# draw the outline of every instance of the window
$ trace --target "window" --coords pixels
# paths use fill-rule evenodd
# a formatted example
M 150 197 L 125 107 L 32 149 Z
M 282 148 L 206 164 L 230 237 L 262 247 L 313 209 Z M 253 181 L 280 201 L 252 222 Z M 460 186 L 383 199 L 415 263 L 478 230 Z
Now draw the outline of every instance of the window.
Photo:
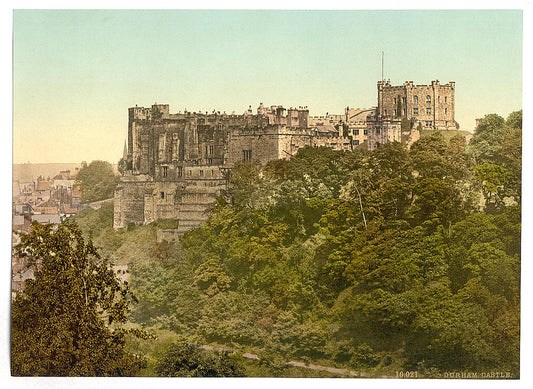
M 205 171 L 201 170 L 199 172 L 200 177 L 203 177 L 204 176 L 204 172 Z
M 359 129 L 355 129 L 354 131 L 353 129 L 353 135 L 359 135 Z
M 168 166 L 163 166 L 162 169 L 162 174 L 163 178 L 166 178 L 168 174 Z
M 444 103 L 447 103 L 447 96 L 445 96 L 444 99 Z
M 380 135 L 380 129 L 378 129 L 380 128 L 376 129 L 376 134 L 379 135 Z
M 353 145 L 357 145 L 355 146 L 359 145 L 359 140 L 353 140 Z
M 213 154 L 214 152 L 214 145 L 209 145 L 209 154 Z
M 406 108 L 404 108 L 403 110 L 403 114 L 405 117 L 406 113 Z
M 160 196 L 162 200 L 163 199 L 165 198 L 165 193 L 164 192 L 160 192 Z
M 178 168 L 178 177 L 182 177 L 183 175 L 183 168 L 184 167 L 180 166 Z
M 406 104 L 406 97 L 402 97 L 402 102 L 405 107 Z
M 418 108 L 413 108 L 413 115 L 418 115 L 419 111 L 418 113 Z
M 387 116 L 387 110 L 385 110 L 384 113 L 385 116 Z
M 446 112 L 444 112 L 446 116 L 448 112 L 448 110 L 446 107 L 444 111 Z
M 431 97 L 432 96 L 428 95 L 426 97 L 426 103 L 429 104 L 431 103 Z
M 431 114 L 431 108 L 427 107 L 429 108 L 426 108 L 426 114 L 429 115 Z
M 252 160 L 252 150 L 243 150 L 243 160 L 251 162 Z
M 364 131 L 364 135 L 368 135 L 368 129 L 365 129 Z
M 418 103 L 418 96 L 415 95 L 413 98 L 413 102 L 416 106 Z
M 440 103 L 440 96 L 437 97 L 437 102 Z

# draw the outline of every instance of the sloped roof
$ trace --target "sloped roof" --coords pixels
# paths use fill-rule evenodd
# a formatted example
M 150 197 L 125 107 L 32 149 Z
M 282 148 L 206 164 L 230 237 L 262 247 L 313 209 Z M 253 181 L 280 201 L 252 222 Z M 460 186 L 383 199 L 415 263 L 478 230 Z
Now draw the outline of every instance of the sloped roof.
M 58 214 L 35 214 L 37 215 L 32 215 L 32 221 L 36 221 L 42 224 L 58 224 L 61 222 L 60 215 Z
M 37 184 L 36 191 L 46 191 L 51 189 L 52 183 L 51 181 L 38 181 Z

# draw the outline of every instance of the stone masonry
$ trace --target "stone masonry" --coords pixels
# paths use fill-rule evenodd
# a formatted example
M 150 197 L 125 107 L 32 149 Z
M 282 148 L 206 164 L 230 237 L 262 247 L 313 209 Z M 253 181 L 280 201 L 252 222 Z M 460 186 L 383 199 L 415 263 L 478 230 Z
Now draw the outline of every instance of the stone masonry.
M 303 108 L 285 110 L 282 106 L 265 107 L 261 104 L 257 110 L 257 114 L 253 114 L 251 108 L 242 115 L 211 113 L 186 113 L 170 114 L 168 105 L 155 104 L 151 108 L 135 107 L 129 109 L 127 162 L 132 168 L 121 179 L 115 193 L 114 229 L 123 228 L 132 223 L 137 225 L 149 223 L 159 219 L 179 219 L 178 233 L 182 233 L 201 224 L 207 217 L 206 210 L 213 205 L 220 190 L 226 187 L 226 172 L 242 160 L 264 166 L 268 161 L 290 157 L 298 152 L 299 148 L 320 146 L 348 150 L 350 146 L 350 139 L 341 137 L 338 133 L 324 132 L 309 126 L 309 111 Z
M 178 235 L 200 225 L 207 217 L 207 209 L 213 205 L 220 190 L 226 188 L 228 171 L 243 160 L 263 166 L 271 160 L 289 158 L 297 153 L 300 148 L 324 146 L 336 150 L 350 150 L 366 143 L 368 149 L 373 150 L 383 143 L 402 140 L 402 120 L 408 119 L 411 130 L 420 124 L 427 129 L 455 129 L 454 110 L 454 82 L 442 85 L 437 81 L 432 81 L 431 85 L 414 85 L 410 80 L 401 86 L 391 86 L 389 81 L 378 81 L 378 106 L 370 109 L 355 109 L 347 107 L 344 115 L 329 115 L 310 118 L 307 107 L 285 109 L 281 106 L 265 107 L 261 102 L 255 115 L 250 107 L 241 115 L 216 112 L 208 113 L 186 112 L 171 115 L 168 104 L 154 104 L 151 108 L 137 107 L 129 108 L 127 152 L 125 158 L 131 169 L 123 175 L 115 192 L 114 205 L 114 229 L 125 228 L 130 224 L 141 225 L 161 219 L 178 219 Z

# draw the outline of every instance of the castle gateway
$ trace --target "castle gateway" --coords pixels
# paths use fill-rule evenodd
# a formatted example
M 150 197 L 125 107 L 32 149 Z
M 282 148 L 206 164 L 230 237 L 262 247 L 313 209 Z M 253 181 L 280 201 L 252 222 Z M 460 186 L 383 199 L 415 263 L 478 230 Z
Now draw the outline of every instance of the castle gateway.
M 114 229 L 124 228 L 131 224 L 142 225 L 161 219 L 179 219 L 178 234 L 199 226 L 207 217 L 205 210 L 214 203 L 221 189 L 227 187 L 226 171 L 242 160 L 264 166 L 269 161 L 294 156 L 300 148 L 325 146 L 336 150 L 350 150 L 354 147 L 367 147 L 371 150 L 386 142 L 401 141 L 402 132 L 401 128 L 402 120 L 409 120 L 410 131 L 420 124 L 427 129 L 455 129 L 454 110 L 454 82 L 442 86 L 436 80 L 429 86 L 415 86 L 409 81 L 399 88 L 381 80 L 378 84 L 378 106 L 370 109 L 346 109 L 344 115 L 327 115 L 323 117 L 310 117 L 307 107 L 285 109 L 281 106 L 264 107 L 261 103 L 254 115 L 251 107 L 241 115 L 221 113 L 169 113 L 169 105 L 155 104 L 151 108 L 137 107 L 129 108 L 127 152 L 124 157 L 129 169 L 121 178 L 115 192 L 114 205 Z

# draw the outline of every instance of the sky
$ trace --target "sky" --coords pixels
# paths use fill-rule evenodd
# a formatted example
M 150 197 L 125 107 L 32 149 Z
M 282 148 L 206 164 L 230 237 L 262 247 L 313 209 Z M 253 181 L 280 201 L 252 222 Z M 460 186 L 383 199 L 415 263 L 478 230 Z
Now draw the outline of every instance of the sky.
M 377 105 L 377 82 L 381 77 L 381 53 L 384 52 L 384 77 L 396 86 L 410 79 L 416 84 L 428 84 L 437 79 L 442 83 L 456 81 L 456 118 L 462 129 L 474 131 L 476 119 L 492 112 L 505 116 L 522 107 L 522 10 L 335 11 L 279 10 L 14 10 L 13 18 L 13 163 L 82 162 L 100 159 L 115 163 L 121 158 L 127 134 L 128 108 L 136 105 L 148 107 L 155 103 L 169 104 L 171 113 L 182 111 L 216 111 L 241 114 L 251 105 L 254 111 L 260 103 L 289 107 L 308 106 L 312 115 L 323 115 L 327 112 L 342 114 L 346 106 L 368 108 Z

